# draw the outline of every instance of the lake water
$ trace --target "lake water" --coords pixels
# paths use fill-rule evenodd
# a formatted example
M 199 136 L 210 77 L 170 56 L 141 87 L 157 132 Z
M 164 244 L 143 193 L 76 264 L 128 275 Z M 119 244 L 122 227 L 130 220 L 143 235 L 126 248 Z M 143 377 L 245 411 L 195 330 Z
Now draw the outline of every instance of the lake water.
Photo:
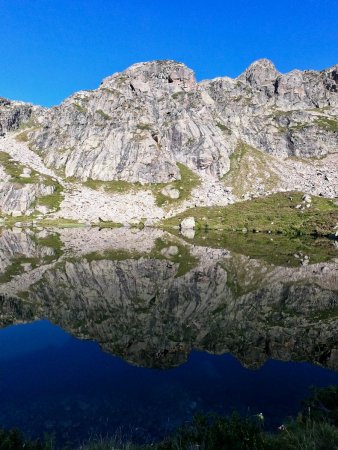
M 290 415 L 296 414 L 311 386 L 322 387 L 338 383 L 338 253 L 336 242 L 327 240 L 291 239 L 283 237 L 204 234 L 172 235 L 159 230 L 97 229 L 86 228 L 51 230 L 2 230 L 0 241 L 0 427 L 18 428 L 31 437 L 53 436 L 58 444 L 74 446 L 95 436 L 112 436 L 118 432 L 139 442 L 150 442 L 164 436 L 199 412 L 227 413 L 236 410 L 245 415 L 264 414 L 266 428 L 274 430 Z

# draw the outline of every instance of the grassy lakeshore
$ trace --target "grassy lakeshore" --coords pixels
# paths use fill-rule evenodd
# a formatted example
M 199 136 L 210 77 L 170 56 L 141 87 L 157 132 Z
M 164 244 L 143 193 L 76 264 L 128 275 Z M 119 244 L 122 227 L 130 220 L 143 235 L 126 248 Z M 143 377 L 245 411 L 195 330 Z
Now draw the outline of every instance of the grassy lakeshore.
M 197 230 L 215 230 L 275 233 L 299 235 L 331 235 L 338 223 L 338 206 L 333 199 L 312 196 L 309 201 L 304 201 L 304 194 L 299 192 L 280 192 L 269 196 L 252 199 L 222 207 L 217 206 L 211 207 L 198 207 L 189 209 L 171 218 L 166 219 L 162 223 L 163 228 L 171 228 L 178 227 L 181 221 L 187 217 L 194 217 Z

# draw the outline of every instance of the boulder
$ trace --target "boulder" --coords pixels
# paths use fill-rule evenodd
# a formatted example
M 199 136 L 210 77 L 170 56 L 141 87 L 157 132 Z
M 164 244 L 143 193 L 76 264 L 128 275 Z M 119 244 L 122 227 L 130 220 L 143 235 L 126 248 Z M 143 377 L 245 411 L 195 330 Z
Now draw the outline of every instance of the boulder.
M 180 225 L 181 230 L 192 229 L 194 229 L 196 224 L 195 221 L 194 217 L 188 217 L 184 219 L 183 219 Z
M 167 258 L 178 255 L 179 251 L 178 247 L 176 246 L 170 246 L 166 248 L 164 248 L 161 250 L 161 254 Z
M 176 189 L 171 186 L 167 186 L 161 190 L 161 193 L 165 196 L 170 198 L 171 199 L 177 199 L 180 197 L 180 193 L 178 189 Z

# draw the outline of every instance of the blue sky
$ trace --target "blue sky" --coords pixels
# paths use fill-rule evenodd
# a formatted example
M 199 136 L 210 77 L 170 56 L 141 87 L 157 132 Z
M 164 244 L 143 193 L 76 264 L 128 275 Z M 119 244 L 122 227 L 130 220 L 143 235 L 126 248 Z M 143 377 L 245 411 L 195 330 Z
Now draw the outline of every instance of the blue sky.
M 0 0 L 0 96 L 28 101 L 47 106 L 61 102 L 65 97 L 78 90 L 96 88 L 104 77 L 126 68 L 136 62 L 157 59 L 173 59 L 183 62 L 194 69 L 198 80 L 225 75 L 236 77 L 255 59 L 266 57 L 272 60 L 280 71 L 285 72 L 294 68 L 307 69 L 322 69 L 338 63 L 338 0 L 282 0 L 278 1 L 256 0 L 187 0 L 154 1 L 149 0 Z

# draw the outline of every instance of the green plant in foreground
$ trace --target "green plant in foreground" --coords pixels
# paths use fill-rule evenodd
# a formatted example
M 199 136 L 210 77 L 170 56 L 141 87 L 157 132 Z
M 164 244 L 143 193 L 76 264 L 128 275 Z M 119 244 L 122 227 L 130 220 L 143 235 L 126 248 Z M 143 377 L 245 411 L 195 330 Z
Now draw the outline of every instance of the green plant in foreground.
M 92 439 L 88 442 L 76 447 L 66 446 L 67 450 L 110 450 L 114 449 L 125 450 L 190 450 L 194 449 L 207 450 L 338 450 L 338 442 L 337 411 L 338 405 L 338 386 L 332 386 L 327 388 L 314 390 L 310 396 L 304 400 L 303 408 L 296 418 L 291 418 L 286 421 L 274 432 L 264 430 L 264 418 L 262 414 L 246 417 L 242 417 L 236 413 L 226 416 L 212 414 L 196 415 L 191 422 L 182 426 L 161 441 L 142 445 L 134 444 L 118 434 L 111 438 L 102 438 Z M 18 431 L 0 430 L 0 450 L 16 450 L 20 449 L 37 450 L 53 450 L 57 448 L 50 442 L 26 441 Z

